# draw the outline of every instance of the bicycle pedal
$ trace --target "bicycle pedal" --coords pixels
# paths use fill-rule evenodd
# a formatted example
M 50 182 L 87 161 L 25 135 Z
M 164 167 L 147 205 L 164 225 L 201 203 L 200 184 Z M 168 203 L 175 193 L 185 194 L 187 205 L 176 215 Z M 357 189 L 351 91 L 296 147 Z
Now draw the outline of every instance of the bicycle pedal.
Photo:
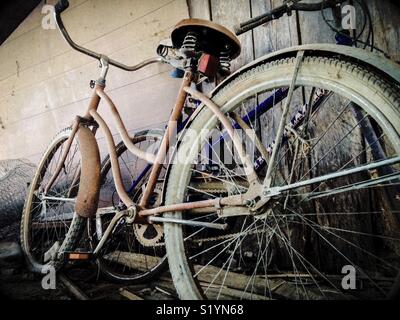
M 66 252 L 66 257 L 68 261 L 75 261 L 79 260 L 80 261 L 84 261 L 91 260 L 93 255 L 92 252 Z

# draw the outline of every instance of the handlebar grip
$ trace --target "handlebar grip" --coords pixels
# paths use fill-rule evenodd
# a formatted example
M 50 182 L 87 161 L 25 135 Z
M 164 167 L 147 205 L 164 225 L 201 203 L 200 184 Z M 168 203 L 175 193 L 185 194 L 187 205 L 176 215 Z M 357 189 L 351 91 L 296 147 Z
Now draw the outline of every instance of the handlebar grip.
M 235 25 L 234 27 L 234 31 L 237 36 L 238 36 L 249 31 L 250 30 L 255 28 L 269 21 L 267 20 L 269 19 L 260 19 L 259 21 L 251 22 L 246 22 L 242 24 Z
M 233 26 L 233 29 L 236 35 L 240 35 L 242 30 L 241 29 L 240 24 L 237 24 Z
M 66 10 L 69 6 L 69 1 L 67 0 L 59 0 L 57 4 L 55 5 L 55 9 L 56 13 L 60 14 L 61 13 Z
M 238 36 L 254 28 L 256 27 L 252 25 L 249 26 L 251 27 L 247 26 L 241 27 L 240 24 L 238 24 L 233 27 L 233 28 L 236 35 Z

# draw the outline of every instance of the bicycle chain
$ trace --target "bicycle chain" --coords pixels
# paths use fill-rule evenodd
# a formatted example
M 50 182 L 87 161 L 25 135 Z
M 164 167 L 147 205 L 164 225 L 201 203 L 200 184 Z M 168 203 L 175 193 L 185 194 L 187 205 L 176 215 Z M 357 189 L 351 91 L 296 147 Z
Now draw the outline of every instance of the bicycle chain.
M 227 234 L 219 236 L 197 239 L 192 240 L 193 243 L 197 243 L 210 242 L 224 240 L 235 237 L 239 237 L 243 235 L 247 235 L 245 236 L 259 234 L 267 232 L 269 230 L 252 230 L 254 231 L 246 232 L 240 232 Z M 160 247 L 165 245 L 165 243 L 163 242 L 159 242 L 154 245 L 154 247 Z

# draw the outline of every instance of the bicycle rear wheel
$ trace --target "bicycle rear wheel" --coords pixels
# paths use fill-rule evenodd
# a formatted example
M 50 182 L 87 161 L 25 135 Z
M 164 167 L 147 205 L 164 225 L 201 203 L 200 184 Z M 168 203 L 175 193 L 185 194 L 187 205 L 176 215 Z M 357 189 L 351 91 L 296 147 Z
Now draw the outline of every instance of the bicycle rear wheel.
M 400 244 L 398 184 L 400 168 L 398 164 L 383 165 L 379 168 L 303 186 L 290 189 L 273 196 L 266 207 L 250 215 L 222 217 L 214 210 L 205 215 L 200 212 L 175 212 L 164 215 L 175 218 L 227 223 L 230 229 L 222 234 L 202 228 L 183 227 L 177 224 L 164 223 L 169 266 L 180 299 L 272 299 L 353 299 L 384 298 L 393 293 L 400 268 Z M 290 105 L 288 122 L 272 172 L 272 187 L 282 187 L 350 169 L 355 169 L 387 159 L 397 159 L 400 154 L 400 106 L 399 85 L 388 81 L 358 65 L 332 58 L 307 56 L 302 61 L 296 81 L 295 94 Z M 222 126 L 208 109 L 204 108 L 193 121 L 179 148 L 167 182 L 166 204 L 216 198 L 228 195 L 245 193 L 249 186 L 237 153 Z M 285 93 L 290 85 L 296 60 L 289 58 L 257 66 L 236 78 L 218 91 L 213 100 L 234 124 L 236 118 L 232 113 L 242 117 L 265 147 L 261 148 L 252 140 L 245 140 L 245 149 L 253 159 L 258 178 L 263 181 L 285 101 Z M 253 118 L 247 116 L 251 106 L 259 104 L 269 105 L 267 109 Z M 349 288 L 343 282 L 346 270 L 353 270 L 355 283 L 350 281 Z M 178 161 L 187 158 L 183 164 Z

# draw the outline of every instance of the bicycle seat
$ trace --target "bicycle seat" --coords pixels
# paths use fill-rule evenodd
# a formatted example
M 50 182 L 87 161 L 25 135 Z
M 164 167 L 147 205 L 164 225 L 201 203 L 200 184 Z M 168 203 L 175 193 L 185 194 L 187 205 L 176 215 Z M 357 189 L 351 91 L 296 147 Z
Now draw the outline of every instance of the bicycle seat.
M 221 52 L 228 53 L 231 60 L 235 58 L 241 53 L 241 45 L 237 37 L 230 31 L 226 28 L 220 25 L 210 21 L 201 19 L 184 19 L 175 26 L 171 34 L 172 45 L 176 48 L 181 48 L 188 33 L 194 33 L 198 37 L 197 40 L 201 49 L 207 53 L 217 56 L 220 56 Z

